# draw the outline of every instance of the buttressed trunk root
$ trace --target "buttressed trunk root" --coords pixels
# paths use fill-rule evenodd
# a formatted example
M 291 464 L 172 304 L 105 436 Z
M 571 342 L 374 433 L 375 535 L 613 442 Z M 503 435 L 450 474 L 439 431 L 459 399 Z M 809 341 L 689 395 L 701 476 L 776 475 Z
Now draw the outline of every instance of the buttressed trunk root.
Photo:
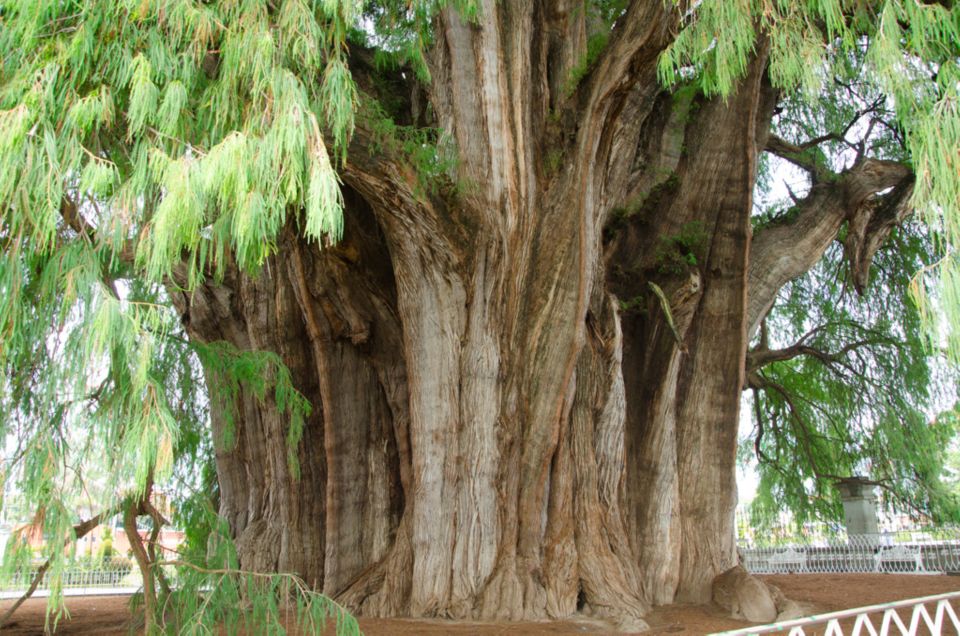
M 575 3 L 485 2 L 474 25 L 445 10 L 438 20 L 429 99 L 438 124 L 455 142 L 460 159 L 449 183 L 426 188 L 403 155 L 375 141 L 368 122 L 360 121 L 342 174 L 347 222 L 342 242 L 322 249 L 298 236 L 294 224 L 257 277 L 229 268 L 224 281 L 176 298 L 191 338 L 277 352 L 314 408 L 297 451 L 302 473 L 297 481 L 287 471 L 286 422 L 274 405 L 240 393 L 232 444 L 217 447 L 222 512 L 236 538 L 243 569 L 291 571 L 363 615 L 506 619 L 565 618 L 579 612 L 611 620 L 622 628 L 639 629 L 648 606 L 677 600 L 709 602 L 712 578 L 735 564 L 734 529 L 736 435 L 749 323 L 750 220 L 757 154 L 764 149 L 776 95 L 765 79 L 766 53 L 761 47 L 734 96 L 711 101 L 690 91 L 669 94 L 656 83 L 656 58 L 669 41 L 678 17 L 669 2 L 633 2 L 589 75 L 572 88 L 567 80 L 589 28 Z M 225 414 L 213 409 L 214 434 L 221 439 L 229 427 Z

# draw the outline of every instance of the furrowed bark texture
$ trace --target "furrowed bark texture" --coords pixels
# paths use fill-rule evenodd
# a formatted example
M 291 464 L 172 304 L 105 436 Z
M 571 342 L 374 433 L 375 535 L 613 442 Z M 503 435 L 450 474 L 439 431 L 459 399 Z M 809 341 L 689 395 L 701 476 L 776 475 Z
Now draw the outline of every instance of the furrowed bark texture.
M 363 614 L 495 619 L 559 618 L 581 612 L 609 619 L 623 628 L 640 628 L 650 603 L 708 600 L 711 579 L 733 564 L 736 435 L 751 303 L 750 219 L 757 153 L 763 150 L 776 96 L 765 81 L 766 55 L 761 47 L 735 94 L 726 100 L 705 98 L 686 88 L 667 92 L 656 82 L 656 60 L 679 24 L 671 3 L 634 1 L 584 78 L 574 75 L 593 27 L 579 2 L 488 1 L 473 24 L 447 10 L 437 19 L 429 98 L 437 124 L 457 146 L 459 161 L 449 183 L 435 187 L 421 182 L 405 156 L 376 141 L 371 122 L 360 121 L 342 176 L 346 202 L 344 239 L 324 249 L 299 237 L 292 221 L 276 253 L 257 276 L 230 270 L 224 281 L 176 298 L 191 338 L 277 352 L 314 408 L 297 451 L 302 473 L 296 480 L 287 469 L 287 422 L 273 404 L 242 391 L 234 413 L 213 403 L 222 512 L 236 537 L 243 568 L 292 571 Z M 895 211 L 887 208 L 864 226 L 888 230 Z M 782 272 L 763 284 L 772 289 L 790 277 Z M 363 81 L 371 71 L 358 62 L 355 75 Z
M 687 601 L 708 602 L 712 577 L 735 563 L 733 514 L 736 501 L 735 450 L 746 335 L 745 313 L 751 200 L 756 161 L 758 126 L 768 126 L 773 93 L 763 82 L 764 56 L 761 52 L 736 94 L 727 101 L 705 101 L 682 94 L 660 97 L 655 134 L 640 136 L 647 145 L 637 156 L 652 157 L 655 164 L 644 167 L 656 180 L 643 179 L 616 223 L 626 225 L 609 247 L 611 284 L 627 305 L 623 315 L 626 342 L 627 421 L 627 497 L 633 539 L 653 602 Z

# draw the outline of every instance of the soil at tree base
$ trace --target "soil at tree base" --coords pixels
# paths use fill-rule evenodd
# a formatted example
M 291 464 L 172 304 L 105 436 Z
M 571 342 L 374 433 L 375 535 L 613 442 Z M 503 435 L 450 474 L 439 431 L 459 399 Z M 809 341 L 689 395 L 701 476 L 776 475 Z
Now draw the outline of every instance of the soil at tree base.
M 833 611 L 960 590 L 960 577 L 881 574 L 828 574 L 824 575 L 782 575 L 761 577 L 766 581 L 778 586 L 790 598 L 811 606 L 817 612 Z M 363 619 L 359 622 L 364 633 L 370 636 L 429 634 L 438 636 L 443 634 L 472 635 L 592 634 L 611 633 L 610 629 L 590 620 L 541 623 L 478 623 L 385 619 Z M 128 597 L 69 597 L 66 603 L 72 617 L 62 622 L 56 633 L 118 636 L 131 634 Z M 746 622 L 727 619 L 719 608 L 690 605 L 669 605 L 655 608 L 647 618 L 652 628 L 647 634 L 676 634 L 697 635 L 749 626 Z M 16 613 L 15 624 L 3 630 L 4 636 L 23 636 L 43 633 L 45 600 L 32 598 Z M 0 613 L 13 602 L 4 600 L 0 605 Z

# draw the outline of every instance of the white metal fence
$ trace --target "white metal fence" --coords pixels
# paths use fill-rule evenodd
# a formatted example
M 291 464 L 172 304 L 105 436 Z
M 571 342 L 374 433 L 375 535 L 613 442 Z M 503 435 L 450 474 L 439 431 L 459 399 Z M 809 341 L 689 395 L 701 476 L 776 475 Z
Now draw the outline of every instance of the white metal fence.
M 832 543 L 820 542 L 770 547 L 759 547 L 740 544 L 738 549 L 744 566 L 749 572 L 761 574 L 792 573 L 892 572 L 907 573 L 960 573 L 960 531 L 956 528 L 938 529 L 935 535 L 928 533 L 889 533 L 874 535 L 850 535 L 843 541 Z
M 960 592 L 945 594 L 847 610 L 772 624 L 718 633 L 712 636 L 750 636 L 776 633 L 791 636 L 859 636 L 863 635 L 878 636 L 944 636 L 948 634 L 960 634 L 960 620 L 955 607 L 960 600 Z
M 122 593 L 135 591 L 140 585 L 139 573 L 130 565 L 122 564 L 112 564 L 98 567 L 82 566 L 69 566 L 63 570 L 60 579 L 64 592 L 70 594 Z M 33 567 L 25 570 L 18 570 L 10 574 L 0 576 L 0 599 L 19 597 L 29 588 L 36 574 L 37 569 Z M 44 596 L 50 590 L 51 572 L 46 572 L 37 587 L 37 596 Z

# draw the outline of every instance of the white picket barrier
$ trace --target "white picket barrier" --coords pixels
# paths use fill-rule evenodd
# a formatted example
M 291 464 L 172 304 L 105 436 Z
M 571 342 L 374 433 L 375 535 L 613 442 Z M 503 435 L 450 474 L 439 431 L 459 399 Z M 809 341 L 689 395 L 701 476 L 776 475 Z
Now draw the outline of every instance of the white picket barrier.
M 771 624 L 717 633 L 710 636 L 756 636 L 775 633 L 791 636 L 805 636 L 821 633 L 825 636 L 942 636 L 960 634 L 960 621 L 954 604 L 960 602 L 960 592 L 944 594 L 835 612 Z M 909 619 L 903 619 L 909 612 Z M 848 624 L 853 618 L 853 625 Z
M 68 566 L 61 572 L 60 583 L 64 594 L 73 595 L 131 593 L 140 587 L 139 573 L 130 564 L 106 565 L 92 567 Z M 36 572 L 35 567 L 27 570 L 20 570 L 0 577 L 0 599 L 18 598 L 27 590 L 32 582 Z M 46 572 L 33 596 L 41 597 L 49 595 L 51 572 Z
M 957 528 L 939 529 L 936 538 L 924 533 L 900 535 L 885 534 L 871 535 L 850 535 L 845 542 L 804 544 L 763 547 L 740 545 L 739 550 L 743 566 L 750 572 L 759 574 L 806 573 L 854 573 L 889 572 L 926 574 L 949 573 L 960 573 L 960 532 Z

